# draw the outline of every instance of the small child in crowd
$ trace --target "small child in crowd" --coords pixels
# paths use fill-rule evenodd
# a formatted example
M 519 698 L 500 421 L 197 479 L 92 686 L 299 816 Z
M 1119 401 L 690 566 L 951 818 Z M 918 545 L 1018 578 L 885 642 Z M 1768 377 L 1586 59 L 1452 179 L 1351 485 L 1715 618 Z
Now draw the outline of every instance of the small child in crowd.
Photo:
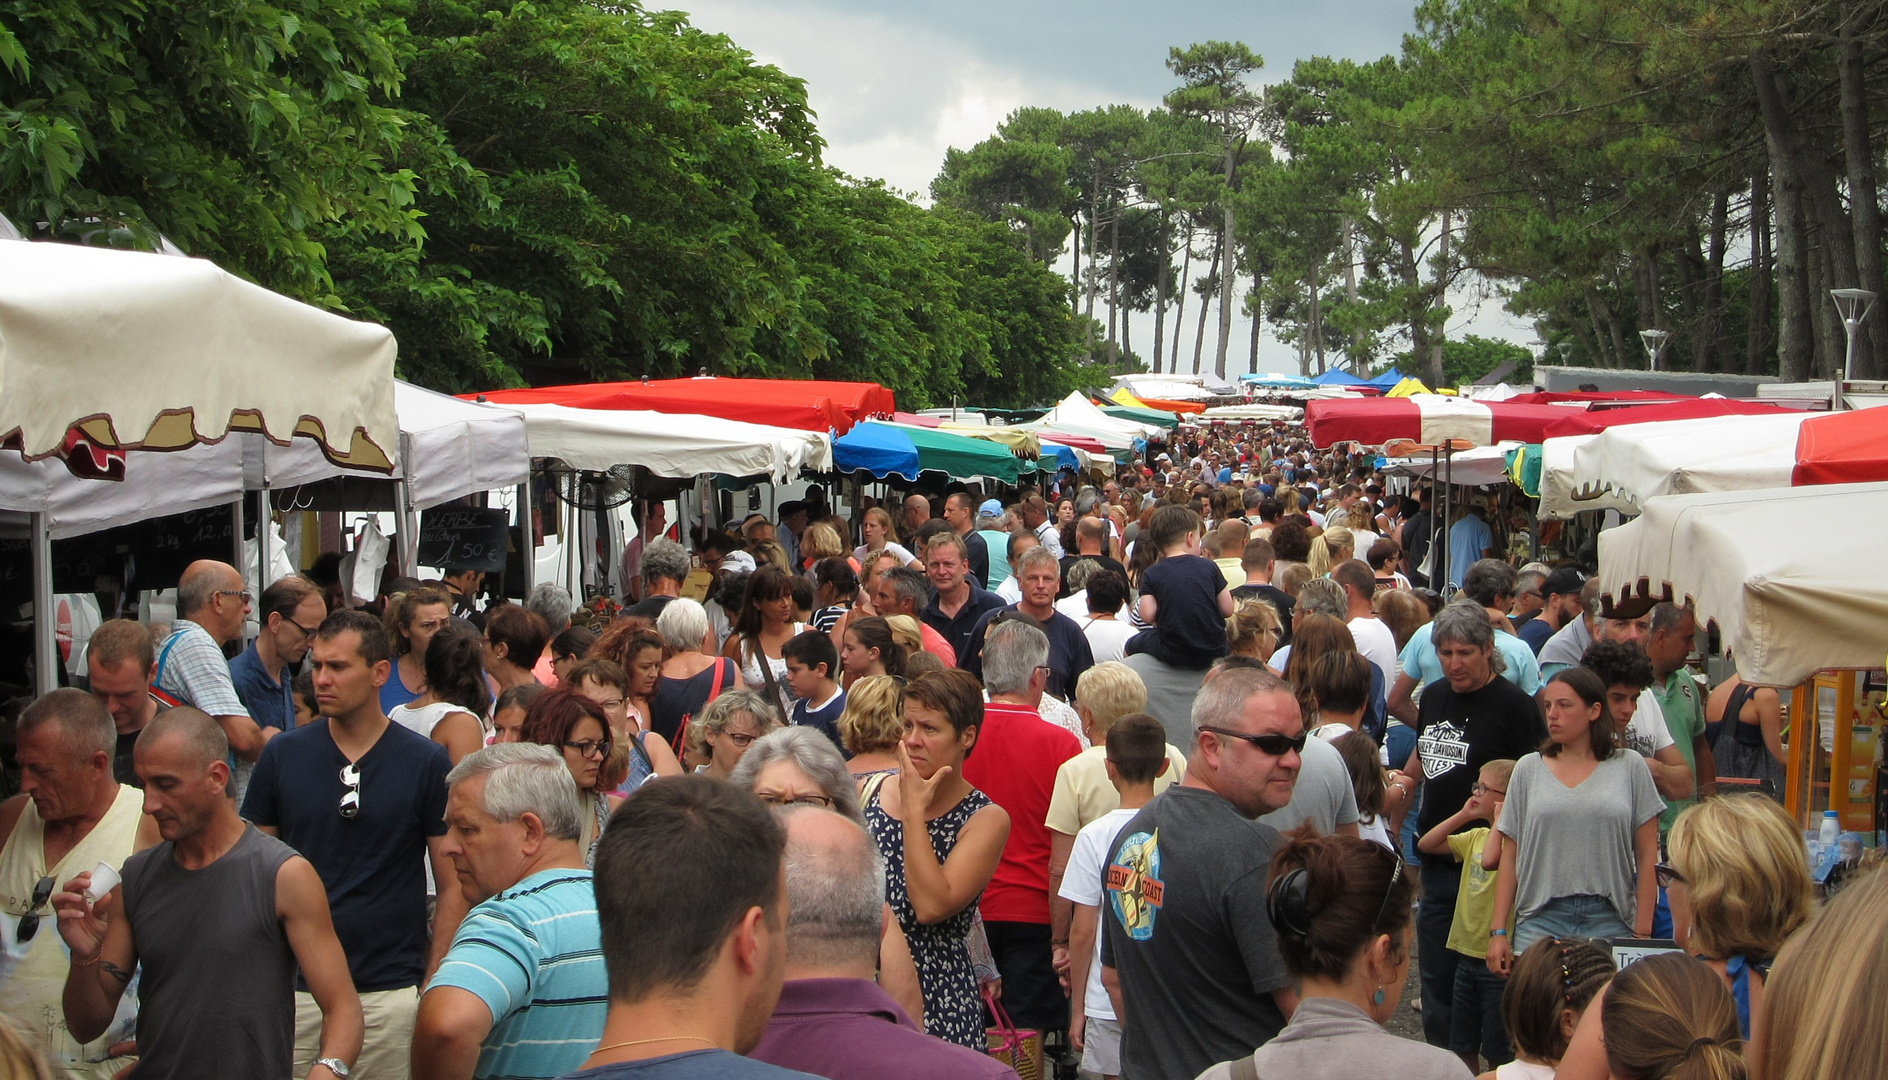
M 1151 543 L 1161 552 L 1161 559 L 1142 572 L 1137 616 L 1152 628 L 1137 634 L 1126 643 L 1126 654 L 1145 653 L 1173 667 L 1201 671 L 1229 652 L 1224 624 L 1235 608 L 1230 589 L 1218 565 L 1202 555 L 1203 522 L 1197 513 L 1185 506 L 1169 505 L 1156 509 L 1138 543 Z
M 1115 836 L 1155 795 L 1155 782 L 1169 766 L 1165 728 L 1145 712 L 1122 717 L 1108 729 L 1106 739 L 1106 771 L 1121 800 L 1119 808 L 1085 825 L 1076 838 L 1059 895 L 1075 905 L 1068 946 L 1070 987 L 1084 987 L 1082 999 L 1072 1011 L 1070 1044 L 1082 1053 L 1081 1069 L 1114 1080 L 1120 1076 L 1122 1027 L 1100 977 L 1098 928 L 1103 892 L 1103 873 Z
M 1511 934 L 1512 927 L 1492 927 L 1492 921 L 1501 846 L 1488 842 L 1501 811 L 1515 762 L 1504 758 L 1484 764 L 1471 797 L 1457 813 L 1445 819 L 1418 840 L 1419 851 L 1433 855 L 1450 854 L 1462 864 L 1458 896 L 1447 948 L 1471 959 L 1457 963 L 1449 1047 L 1474 1071 L 1479 1068 L 1478 1054 L 1493 1068 L 1510 1061 L 1513 1055 L 1500 1017 L 1504 980 L 1485 963 L 1490 936 Z M 1458 832 L 1464 825 L 1479 821 L 1487 825 Z
M 1483 1075 L 1482 1080 L 1551 1080 L 1588 1005 L 1616 972 L 1608 951 L 1586 940 L 1550 937 L 1537 943 L 1515 962 L 1502 996 L 1501 1012 L 1516 1058 Z
M 829 633 L 814 629 L 802 632 L 788 641 L 781 652 L 787 666 L 789 686 L 795 698 L 790 717 L 791 724 L 813 727 L 829 737 L 844 754 L 844 748 L 837 723 L 845 708 L 846 694 L 835 678 L 839 657 Z

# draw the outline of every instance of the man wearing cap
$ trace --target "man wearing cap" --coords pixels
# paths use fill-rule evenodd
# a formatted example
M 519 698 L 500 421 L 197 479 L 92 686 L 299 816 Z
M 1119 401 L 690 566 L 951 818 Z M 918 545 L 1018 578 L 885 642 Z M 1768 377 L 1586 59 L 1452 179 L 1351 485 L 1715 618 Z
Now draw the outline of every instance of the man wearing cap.
M 1005 527 L 1007 520 L 1004 509 L 1000 501 L 994 498 L 986 500 L 978 507 L 976 521 L 977 530 L 975 534 L 983 539 L 988 557 L 991 580 L 986 584 L 993 590 L 1011 575 L 1007 554 L 1008 533 Z
M 1584 605 L 1581 601 L 1581 592 L 1586 580 L 1576 568 L 1564 567 L 1551 572 L 1539 588 L 1545 605 L 1533 617 L 1524 622 L 1517 630 L 1518 636 L 1532 648 L 1537 657 L 1549 639 L 1571 620 L 1584 614 Z

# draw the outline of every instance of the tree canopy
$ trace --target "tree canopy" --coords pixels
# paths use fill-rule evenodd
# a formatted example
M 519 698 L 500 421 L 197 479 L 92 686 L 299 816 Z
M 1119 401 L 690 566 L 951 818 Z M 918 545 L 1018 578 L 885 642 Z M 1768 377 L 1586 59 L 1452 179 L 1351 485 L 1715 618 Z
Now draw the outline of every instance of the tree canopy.
M 568 0 L 236 0 L 209 6 L 169 0 L 45 0 L 0 6 L 0 207 L 29 235 L 152 248 L 160 236 L 284 294 L 389 325 L 401 341 L 401 374 L 442 390 L 689 373 L 880 380 L 913 406 L 966 397 L 998 405 L 1044 401 L 1092 380 L 1068 283 L 1014 240 L 1016 225 L 946 205 L 933 210 L 827 167 L 803 83 L 676 13 Z

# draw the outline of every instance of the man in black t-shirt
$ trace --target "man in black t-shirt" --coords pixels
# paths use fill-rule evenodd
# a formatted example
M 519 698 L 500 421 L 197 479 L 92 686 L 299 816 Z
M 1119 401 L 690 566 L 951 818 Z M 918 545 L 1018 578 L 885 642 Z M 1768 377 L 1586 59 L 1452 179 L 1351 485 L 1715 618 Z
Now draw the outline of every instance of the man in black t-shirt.
M 1432 639 L 1446 677 L 1423 689 L 1417 723 L 1417 748 L 1391 783 L 1411 798 L 1418 786 L 1426 788 L 1418 824 L 1419 836 L 1457 813 L 1471 796 L 1482 766 L 1492 760 L 1516 760 L 1539 747 L 1548 735 L 1535 699 L 1499 674 L 1492 627 L 1484 608 L 1470 599 L 1447 605 L 1435 620 Z M 1426 1042 L 1448 1047 L 1457 957 L 1447 946 L 1460 877 L 1460 865 L 1448 854 L 1423 857 L 1423 896 L 1418 918 L 1418 947 L 1423 998 L 1422 1017 Z
M 1109 523 L 1100 518 L 1081 518 L 1076 524 L 1077 552 L 1063 556 L 1060 560 L 1060 570 L 1062 585 L 1059 596 L 1065 597 L 1069 595 L 1068 578 L 1069 571 L 1075 563 L 1085 560 L 1096 562 L 1105 568 L 1121 574 L 1125 579 L 1128 575 L 1126 569 L 1119 561 L 1104 554 Z
M 1289 804 L 1306 731 L 1296 698 L 1284 682 L 1267 670 L 1237 668 L 1216 670 L 1203 685 L 1193 708 L 1194 736 L 1186 776 L 1148 803 L 1113 839 L 1104 873 L 1105 898 L 1101 918 L 1103 980 L 1123 1017 L 1122 1075 L 1141 1080 L 1190 1080 L 1218 1062 L 1244 1057 L 1279 1033 L 1296 1001 L 1266 909 L 1267 881 L 1279 833 L 1255 819 Z
M 133 751 L 140 733 L 157 715 L 179 703 L 152 686 L 156 654 L 147 628 L 131 620 L 116 619 L 102 623 L 87 642 L 86 657 L 90 691 L 110 712 L 117 732 L 113 763 L 114 776 L 120 783 L 143 789 L 143 783 L 134 769 Z
M 270 739 L 257 763 L 242 807 L 243 817 L 295 848 L 320 874 L 365 1017 L 367 1037 L 355 1070 L 362 1076 L 407 1075 L 409 1043 L 422 980 L 433 962 L 446 951 L 468 906 L 460 888 L 439 888 L 429 947 L 423 860 L 430 856 L 435 880 L 450 886 L 458 876 L 444 852 L 447 756 L 443 747 L 388 719 L 379 707 L 379 691 L 391 672 L 390 644 L 382 623 L 361 611 L 343 610 L 330 615 L 317 631 L 311 652 L 316 698 L 323 718 Z M 320 1011 L 304 987 L 297 987 L 296 1076 L 306 1075 L 316 1058 L 321 1036 Z
M 1246 574 L 1246 584 L 1231 590 L 1235 602 L 1256 597 L 1270 602 L 1278 612 L 1282 626 L 1280 637 L 1275 647 L 1280 648 L 1290 645 L 1295 598 L 1275 586 L 1271 582 L 1275 564 L 1275 552 L 1269 540 L 1261 537 L 1249 540 L 1242 553 L 1242 567 Z

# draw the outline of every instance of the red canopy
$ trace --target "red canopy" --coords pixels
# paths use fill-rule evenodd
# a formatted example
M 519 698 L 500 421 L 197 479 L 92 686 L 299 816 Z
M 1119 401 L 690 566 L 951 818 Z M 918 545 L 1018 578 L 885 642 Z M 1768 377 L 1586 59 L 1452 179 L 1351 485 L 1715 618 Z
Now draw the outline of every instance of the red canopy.
M 1545 437 L 1550 438 L 1593 434 L 1612 426 L 1728 415 L 1762 415 L 1786 411 L 1784 407 L 1773 403 L 1749 400 L 1710 398 L 1699 398 L 1682 401 L 1591 411 L 1569 409 L 1561 420 L 1546 427 Z
M 1865 409 L 1814 416 L 1802 424 L 1798 433 L 1797 459 L 1792 480 L 1794 486 L 1884 481 L 1888 479 L 1888 415 L 1877 409 Z
M 1110 451 L 1099 439 L 1060 431 L 1039 428 L 1034 430 L 1040 441 L 1048 441 L 1077 448 L 1097 455 L 1108 456 Z
M 1540 442 L 1546 427 L 1571 415 L 1578 406 L 1516 405 L 1510 401 L 1488 402 L 1438 395 L 1419 395 L 1410 397 L 1351 400 L 1314 400 L 1306 402 L 1305 425 L 1315 446 L 1327 447 L 1339 442 L 1354 441 L 1368 445 L 1379 445 L 1403 439 L 1423 445 L 1439 445 L 1451 441 L 1470 446 L 1485 446 L 1504 441 Z
M 461 396 L 501 404 L 554 404 L 587 409 L 645 410 L 676 414 L 704 415 L 771 426 L 844 433 L 862 419 L 890 415 L 895 409 L 893 392 L 876 383 L 702 377 L 644 382 L 612 382 L 495 391 Z
M 907 424 L 929 428 L 940 428 L 943 422 L 942 418 L 900 411 L 893 413 L 892 419 L 897 423 Z

